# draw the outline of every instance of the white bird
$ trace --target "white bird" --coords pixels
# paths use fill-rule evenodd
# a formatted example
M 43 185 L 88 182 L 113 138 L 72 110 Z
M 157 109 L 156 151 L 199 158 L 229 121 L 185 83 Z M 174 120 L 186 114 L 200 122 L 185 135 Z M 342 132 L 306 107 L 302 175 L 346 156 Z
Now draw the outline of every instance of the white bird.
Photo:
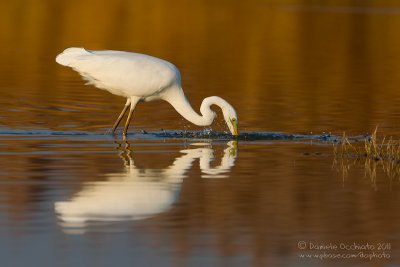
M 182 155 L 176 158 L 170 167 L 163 169 L 145 169 L 136 167 L 131 155 L 132 151 L 128 149 L 129 143 L 123 150 L 120 156 L 124 159 L 126 168 L 124 172 L 106 174 L 107 180 L 83 183 L 82 190 L 73 195 L 69 200 L 56 202 L 54 207 L 61 224 L 67 231 L 82 232 L 92 222 L 114 222 L 128 220 L 141 220 L 153 217 L 159 214 L 169 211 L 179 199 L 182 184 L 195 160 L 200 159 L 201 178 L 227 178 L 237 156 L 237 141 L 230 141 L 224 150 L 220 165 L 212 168 L 211 163 L 215 160 L 214 149 L 209 147 L 193 148 L 181 150 Z M 196 145 L 210 145 L 208 144 L 192 144 Z
M 132 113 L 138 102 L 143 101 L 151 101 L 161 99 L 170 103 L 175 109 L 180 114 L 187 120 L 199 126 L 207 126 L 211 125 L 216 115 L 210 108 L 211 105 L 218 105 L 222 110 L 224 118 L 232 135 L 238 135 L 238 120 L 236 111 L 228 102 L 217 96 L 213 96 L 205 98 L 202 103 L 200 109 L 201 115 L 195 112 L 191 106 L 184 93 L 181 84 L 181 77 L 179 71 L 172 63 L 158 58 L 143 54 L 119 51 L 107 50 L 101 51 L 87 50 L 83 48 L 68 48 L 56 57 L 56 62 L 62 65 L 70 67 L 81 74 L 83 78 L 96 87 L 106 90 L 113 94 L 126 97 L 127 101 L 121 113 L 113 126 L 112 131 L 114 133 L 125 113 L 130 108 L 123 132 L 126 135 L 132 115 Z

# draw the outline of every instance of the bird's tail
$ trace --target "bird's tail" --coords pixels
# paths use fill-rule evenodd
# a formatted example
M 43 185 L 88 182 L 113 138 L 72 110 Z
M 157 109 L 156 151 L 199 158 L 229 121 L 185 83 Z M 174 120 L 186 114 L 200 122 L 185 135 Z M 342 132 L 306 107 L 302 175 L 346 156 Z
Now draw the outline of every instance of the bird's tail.
M 66 49 L 56 57 L 56 62 L 62 65 L 67 66 L 71 66 L 71 64 L 83 56 L 88 55 L 90 55 L 90 52 L 83 48 L 78 48 L 72 47 L 74 48 L 68 48 Z

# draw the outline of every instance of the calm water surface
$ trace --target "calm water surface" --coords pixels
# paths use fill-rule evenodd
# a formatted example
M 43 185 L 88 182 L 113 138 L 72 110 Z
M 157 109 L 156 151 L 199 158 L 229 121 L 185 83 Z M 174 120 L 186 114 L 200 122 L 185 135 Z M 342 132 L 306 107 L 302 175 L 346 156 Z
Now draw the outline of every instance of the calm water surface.
M 347 266 L 400 266 L 400 188 L 398 172 L 392 172 L 382 163 L 335 159 L 331 141 L 344 132 L 352 136 L 361 136 L 379 127 L 378 135 L 400 138 L 400 64 L 400 5 L 394 1 L 327 1 L 326 5 L 313 1 L 163 1 L 19 1 L 0 2 L 0 266 Z M 127 140 L 106 134 L 122 108 L 125 100 L 84 84 L 76 73 L 55 63 L 54 56 L 69 46 L 83 46 L 90 49 L 116 49 L 146 53 L 169 60 L 181 70 L 184 90 L 197 111 L 204 96 L 219 95 L 228 100 L 238 111 L 241 130 L 254 137 L 238 141 L 212 138 L 179 138 L 170 133 L 191 132 L 204 130 L 183 120 L 166 102 L 138 104 Z M 304 258 L 300 255 L 325 254 L 356 255 L 350 259 Z M 218 120 L 212 127 L 213 133 L 227 130 L 220 113 Z M 330 245 L 349 245 L 346 249 L 333 249 Z M 327 245 L 322 250 L 310 249 L 314 245 Z

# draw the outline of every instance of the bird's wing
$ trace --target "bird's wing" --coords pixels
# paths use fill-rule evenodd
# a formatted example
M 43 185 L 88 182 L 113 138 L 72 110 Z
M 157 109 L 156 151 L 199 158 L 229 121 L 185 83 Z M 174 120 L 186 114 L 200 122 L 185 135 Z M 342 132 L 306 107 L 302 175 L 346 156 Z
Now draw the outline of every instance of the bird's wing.
M 91 52 L 88 51 L 83 48 L 69 48 L 65 50 L 56 57 L 56 62 L 62 65 L 72 67 L 75 63 L 83 58 L 88 55 L 91 55 Z
M 145 97 L 153 95 L 165 88 L 174 83 L 180 83 L 180 77 L 179 72 L 174 65 L 166 61 L 157 58 L 142 54 L 119 51 L 108 50 L 100 51 L 87 50 L 83 48 L 69 48 L 55 58 L 59 64 L 70 67 L 79 72 L 88 83 L 94 85 L 99 88 L 105 89 L 119 95 L 133 95 Z
M 68 48 L 56 57 L 56 62 L 62 65 L 70 67 L 79 72 L 84 79 L 88 81 L 88 84 L 92 84 L 99 87 L 105 87 L 100 84 L 112 80 L 118 80 L 120 81 L 126 79 L 127 75 L 126 71 L 132 70 L 132 66 L 125 66 L 128 65 L 132 65 L 132 60 L 127 60 L 126 55 L 131 54 L 126 52 L 109 50 L 99 51 L 87 50 L 83 48 Z

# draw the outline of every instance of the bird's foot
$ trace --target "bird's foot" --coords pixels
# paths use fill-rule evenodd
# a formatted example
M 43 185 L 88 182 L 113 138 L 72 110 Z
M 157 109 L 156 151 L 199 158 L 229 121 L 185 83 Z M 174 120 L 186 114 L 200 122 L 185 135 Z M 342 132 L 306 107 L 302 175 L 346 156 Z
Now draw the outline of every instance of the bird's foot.
M 127 142 L 128 138 L 127 140 L 127 134 L 126 133 L 122 133 L 122 138 L 124 142 Z

